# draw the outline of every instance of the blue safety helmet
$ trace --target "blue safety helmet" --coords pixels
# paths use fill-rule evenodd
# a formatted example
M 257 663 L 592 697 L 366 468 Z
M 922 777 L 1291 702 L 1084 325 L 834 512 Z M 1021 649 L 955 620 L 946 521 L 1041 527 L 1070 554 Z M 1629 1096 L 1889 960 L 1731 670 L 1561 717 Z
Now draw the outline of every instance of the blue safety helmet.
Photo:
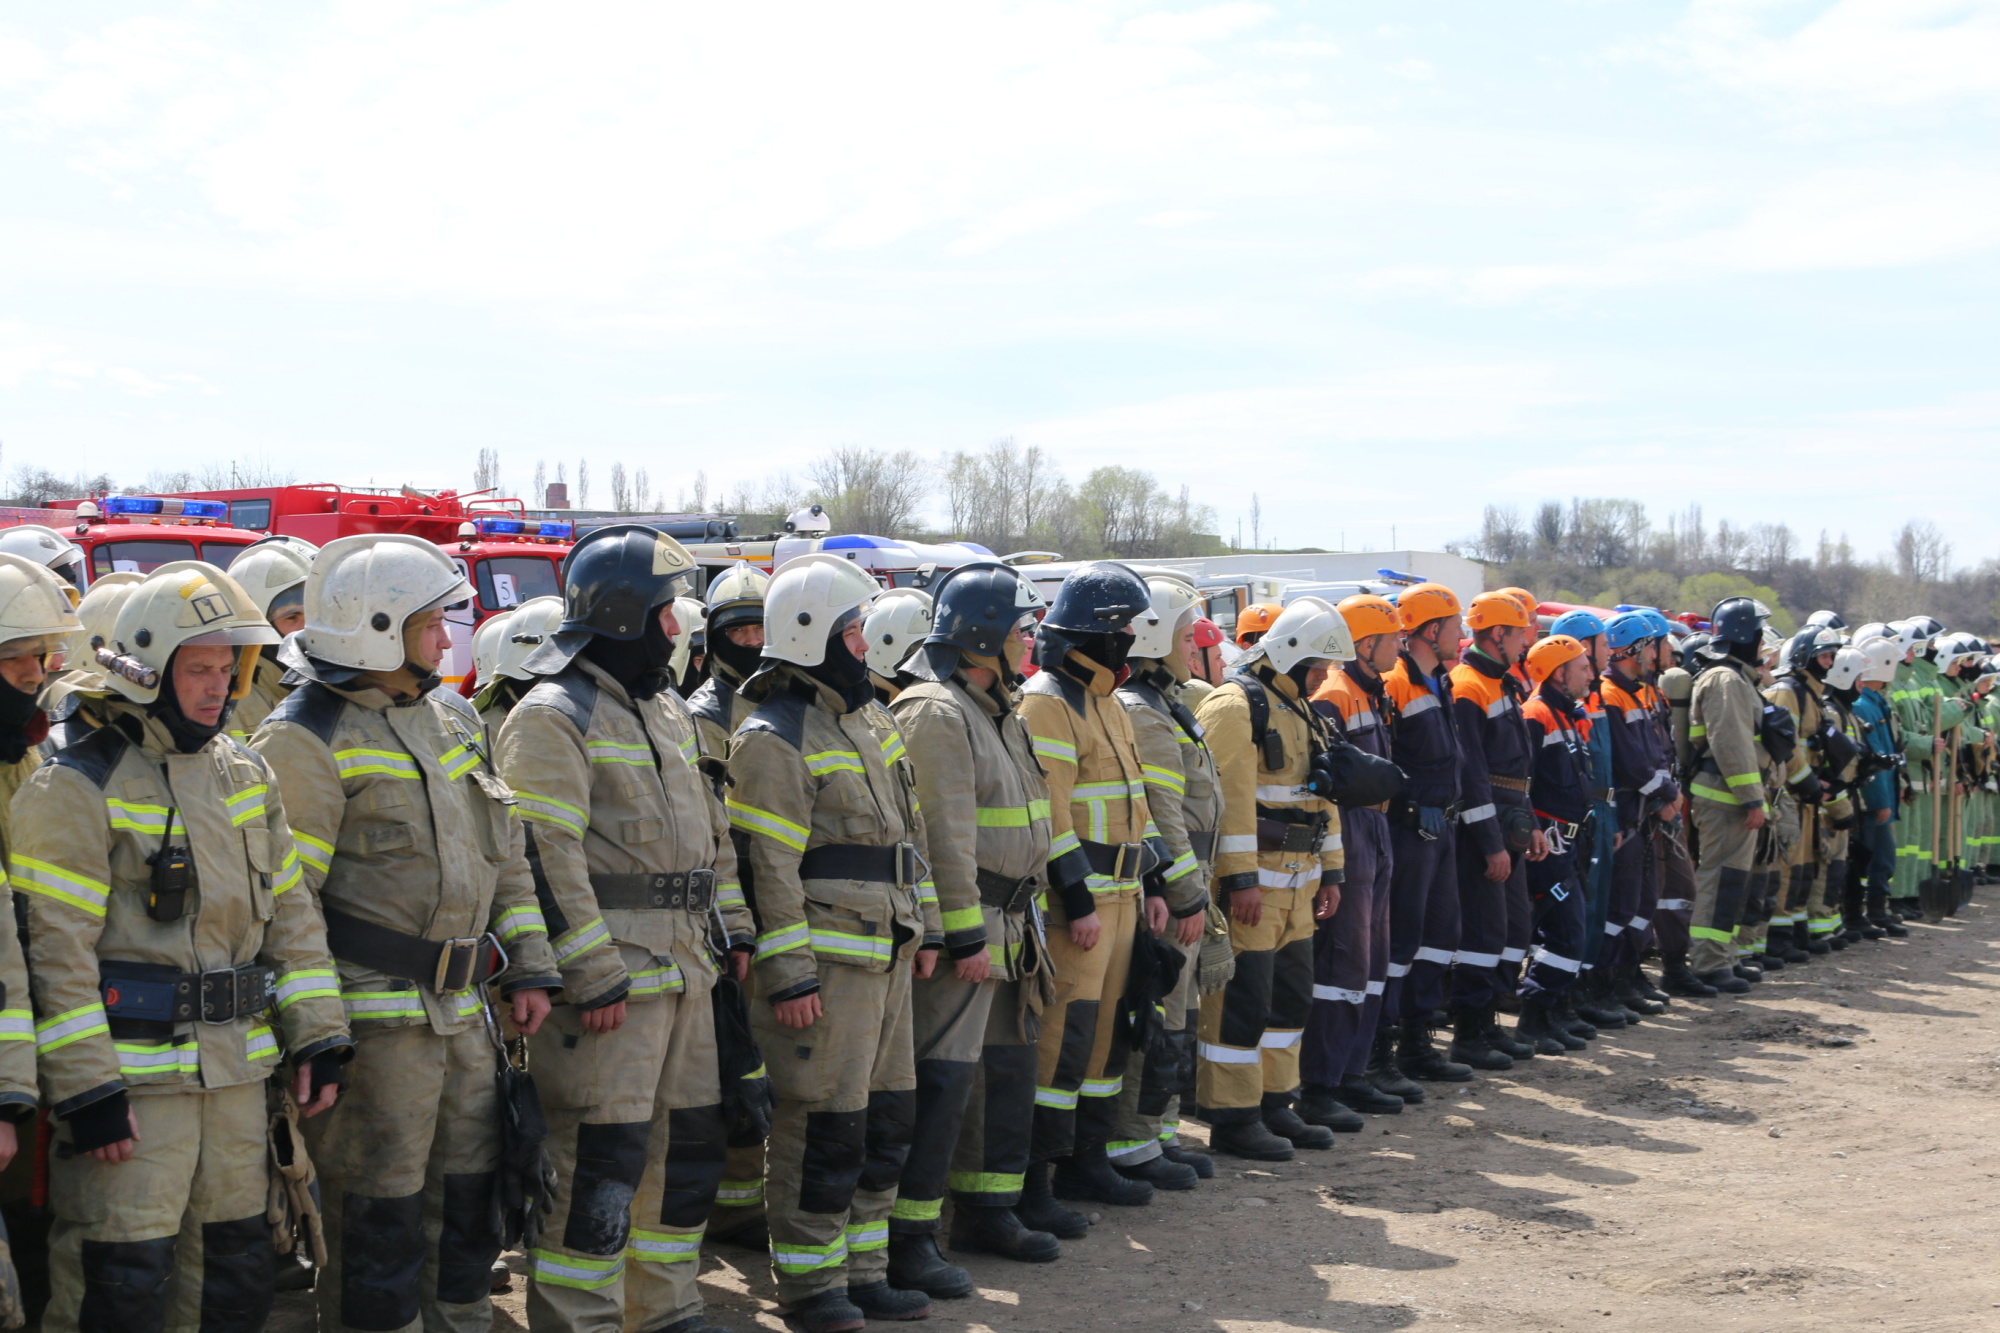
M 1654 636 L 1654 632 L 1644 613 L 1636 611 L 1621 612 L 1612 618 L 1605 627 L 1607 643 L 1614 651 L 1623 650 Z
M 1670 638 L 1674 629 L 1662 612 L 1655 608 L 1640 608 L 1639 614 L 1645 617 L 1652 631 L 1651 637 Z
M 1549 628 L 1550 635 L 1565 635 L 1582 640 L 1605 633 L 1606 627 L 1605 622 L 1591 611 L 1576 609 L 1565 613 L 1554 620 Z

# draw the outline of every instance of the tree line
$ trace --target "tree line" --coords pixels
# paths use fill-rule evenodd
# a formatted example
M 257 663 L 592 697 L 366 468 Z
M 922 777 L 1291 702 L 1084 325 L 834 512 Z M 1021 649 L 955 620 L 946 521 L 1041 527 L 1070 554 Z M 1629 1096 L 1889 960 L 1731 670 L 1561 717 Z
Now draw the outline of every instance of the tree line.
M 1487 564 L 1489 586 L 1522 585 L 1549 599 L 1607 606 L 1626 603 L 1705 613 L 1722 597 L 1738 593 L 1759 597 L 1774 609 L 1773 626 L 1787 633 L 1816 609 L 1838 609 L 1852 625 L 1919 614 L 1933 615 L 1951 627 L 1988 635 L 2000 627 L 2000 559 L 1969 566 L 1954 566 L 1952 545 L 1932 521 L 1913 518 L 1898 531 L 1889 550 L 1873 558 L 1859 558 L 1847 536 L 1822 532 L 1809 543 L 1783 523 L 1710 521 L 1696 504 L 1655 525 L 1643 504 L 1631 499 L 1578 497 L 1566 502 L 1546 499 L 1525 513 L 1516 507 L 1488 505 L 1478 534 L 1447 545 L 1448 549 Z

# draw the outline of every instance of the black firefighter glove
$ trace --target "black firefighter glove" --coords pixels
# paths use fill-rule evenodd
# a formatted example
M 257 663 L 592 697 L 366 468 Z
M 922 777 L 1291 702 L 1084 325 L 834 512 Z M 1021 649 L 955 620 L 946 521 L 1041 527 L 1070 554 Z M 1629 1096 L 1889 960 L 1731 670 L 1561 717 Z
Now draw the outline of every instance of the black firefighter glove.
M 352 1047 L 342 1046 L 313 1056 L 308 1063 L 309 1079 L 307 1100 L 308 1104 L 318 1101 L 322 1089 L 330 1085 L 339 1089 L 344 1089 L 346 1081 L 345 1069 L 354 1052 Z
M 84 1153 L 124 1141 L 132 1137 L 126 1091 L 121 1088 L 109 1095 L 80 1107 L 64 1118 L 71 1130 L 72 1146 L 77 1153 Z
M 1798 782 L 1792 786 L 1795 798 L 1804 804 L 1817 805 L 1827 799 L 1826 789 L 1816 773 L 1808 769 Z

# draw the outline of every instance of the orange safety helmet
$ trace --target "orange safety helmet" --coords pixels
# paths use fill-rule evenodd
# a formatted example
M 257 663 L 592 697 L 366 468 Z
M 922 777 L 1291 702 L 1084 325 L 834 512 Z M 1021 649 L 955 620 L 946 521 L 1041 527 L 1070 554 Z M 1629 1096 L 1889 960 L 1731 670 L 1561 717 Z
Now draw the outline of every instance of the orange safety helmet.
M 1568 635 L 1552 635 L 1538 641 L 1528 652 L 1526 660 L 1529 676 L 1538 684 L 1545 680 L 1555 671 L 1569 662 L 1585 655 L 1587 650 L 1580 640 Z
M 1220 646 L 1224 642 L 1224 637 L 1220 629 L 1211 618 L 1202 617 L 1195 620 L 1192 625 L 1192 638 L 1193 646 L 1199 649 L 1206 649 Z
M 1461 609 L 1459 601 L 1450 589 L 1438 583 L 1428 582 L 1411 586 L 1398 595 L 1397 604 L 1402 630 L 1412 631 L 1429 622 L 1459 613 Z
M 1403 628 L 1395 605 L 1379 595 L 1359 594 L 1344 599 L 1337 604 L 1336 609 L 1346 622 L 1351 638 L 1357 642 L 1365 638 L 1382 634 L 1399 634 Z
M 1473 599 L 1466 613 L 1464 621 L 1466 629 L 1471 632 L 1498 627 L 1530 627 L 1533 622 L 1530 614 L 1515 597 L 1504 591 L 1485 592 Z
M 1237 618 L 1235 627 L 1237 644 L 1243 648 L 1251 645 L 1246 639 L 1246 635 L 1261 635 L 1269 630 L 1283 610 L 1281 605 L 1270 603 L 1259 603 L 1248 606 Z
M 1538 613 L 1539 602 L 1529 590 L 1516 586 L 1509 586 L 1498 591 L 1519 601 L 1528 616 L 1530 627 L 1535 626 Z

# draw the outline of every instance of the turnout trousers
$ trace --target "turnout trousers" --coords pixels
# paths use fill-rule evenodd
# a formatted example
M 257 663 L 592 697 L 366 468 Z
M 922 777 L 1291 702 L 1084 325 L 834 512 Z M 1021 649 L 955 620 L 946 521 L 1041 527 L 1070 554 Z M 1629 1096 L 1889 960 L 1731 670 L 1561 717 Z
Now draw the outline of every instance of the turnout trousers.
M 1736 962 L 1738 927 L 1745 913 L 1760 842 L 1759 832 L 1746 827 L 1743 808 L 1697 799 L 1690 802 L 1702 856 L 1696 870 L 1696 891 L 1690 919 L 1690 966 L 1699 976 L 1730 967 Z
M 1258 924 L 1252 927 L 1230 916 L 1229 925 L 1237 972 L 1223 990 L 1200 997 L 1198 1033 L 1197 1100 L 1208 1114 L 1260 1116 L 1263 1093 L 1294 1093 L 1300 1082 L 1300 1043 L 1312 1003 L 1315 876 L 1311 885 L 1291 889 L 1268 887 L 1261 889 L 1262 913 Z
M 1021 987 L 1040 983 L 1032 979 L 985 983 L 991 991 L 978 1065 L 975 1069 L 949 1172 L 949 1187 L 956 1202 L 978 1206 L 1012 1206 L 1020 1201 L 1036 1114 L 1036 1047 L 1022 1025 Z
M 1461 943 L 1456 851 L 1457 835 L 1455 821 L 1436 839 L 1426 839 L 1417 829 L 1394 825 L 1391 829 L 1391 890 L 1390 957 L 1383 1008 L 1385 1023 L 1424 1017 L 1442 1005 L 1444 975 Z
M 1135 1050 L 1129 1057 L 1124 1087 L 1120 1094 L 1116 1126 L 1107 1151 L 1113 1161 L 1135 1166 L 1159 1156 L 1164 1143 L 1174 1142 L 1178 1132 L 1180 1097 L 1175 1093 L 1159 1111 L 1150 1113 L 1142 1109 L 1146 1054 Z M 1198 962 L 1200 939 L 1192 946 L 1175 945 L 1184 960 L 1174 989 L 1163 1001 L 1165 1029 L 1170 1032 L 1186 1032 L 1198 1025 Z
M 980 1068 L 994 1000 L 1002 982 L 969 983 L 956 977 L 951 960 L 940 956 L 931 979 L 913 981 L 915 1097 L 913 1137 L 889 1223 L 892 1234 L 926 1234 L 937 1230 L 950 1168 L 962 1133 L 966 1111 Z
M 1617 815 L 1615 805 L 1607 801 L 1594 801 L 1593 806 L 1594 845 L 1587 849 L 1590 855 L 1587 866 L 1579 855 L 1578 873 L 1585 887 L 1585 904 L 1584 971 L 1595 967 L 1606 937 L 1605 926 L 1609 918 L 1614 870 Z
M 1685 958 L 1689 952 L 1690 940 L 1688 930 L 1695 892 L 1695 868 L 1687 847 L 1689 815 L 1661 825 L 1658 838 L 1659 862 L 1659 890 L 1652 919 L 1655 937 L 1662 956 L 1668 959 Z
M 1739 932 L 1737 943 L 1739 957 L 1765 950 L 1772 925 L 1784 912 L 1790 886 L 1790 861 L 1792 850 L 1799 839 L 1801 826 L 1799 806 L 1788 794 L 1779 792 L 1768 807 L 1766 828 L 1759 839 L 1743 930 Z
M 1634 829 L 1628 831 L 1614 852 L 1612 891 L 1604 927 L 1605 938 L 1600 954 L 1601 965 L 1617 969 L 1635 963 L 1641 958 L 1659 894 L 1658 882 L 1662 868 L 1659 861 L 1658 820 L 1643 815 Z
M 887 1268 L 888 1221 L 911 1142 L 915 1102 L 911 965 L 900 949 L 885 973 L 827 961 L 817 965 L 823 1016 L 807 1029 L 784 1028 L 761 997 L 751 1005 L 752 1022 L 772 1081 L 774 1106 L 767 1152 L 766 1203 L 773 1273 L 779 1302 L 789 1308 L 823 1292 L 880 1282 Z
M 711 1241 L 725 1239 L 761 1226 L 765 1220 L 764 1195 L 765 1140 L 761 1137 L 749 1142 L 730 1141 L 726 1149 L 724 1169 L 707 1225 L 706 1236 Z
M 1314 940 L 1312 1004 L 1301 1052 L 1301 1074 L 1303 1083 L 1333 1088 L 1346 1076 L 1364 1074 L 1383 1005 L 1388 970 L 1393 867 L 1390 831 L 1385 812 L 1371 808 L 1342 810 L 1342 835 L 1346 866 L 1340 906 L 1332 917 L 1317 923 Z
M 1536 944 L 1523 975 L 1520 994 L 1525 1002 L 1548 1004 L 1553 1002 L 1576 981 L 1582 968 L 1586 923 L 1585 897 L 1577 850 L 1573 849 L 1526 865 L 1525 876 L 1536 911 L 1535 926 Z
M 1055 980 L 1055 1001 L 1044 1015 L 1038 1041 L 1032 1155 L 1037 1162 L 1067 1156 L 1079 1147 L 1105 1146 L 1112 1140 L 1130 1045 L 1118 1018 L 1118 1002 L 1126 989 L 1139 907 L 1138 889 L 1096 895 L 1095 903 L 1101 936 L 1093 949 L 1083 950 L 1070 940 L 1066 923 L 1051 921 L 1047 927 L 1048 958 Z
M 1936 798 L 1929 764 L 1913 760 L 1905 772 L 1913 793 L 1899 804 L 1899 818 L 1893 824 L 1895 831 L 1895 857 L 1891 897 L 1916 900 L 1920 883 L 1934 874 L 1932 835 L 1937 807 Z
M 499 1144 L 495 1051 L 485 1030 L 477 1025 L 447 1037 L 422 1024 L 373 1030 L 359 1025 L 345 1089 L 333 1109 L 302 1123 L 318 1172 L 329 1261 L 316 1284 L 320 1330 L 365 1333 L 483 1333 L 492 1323 L 488 1289 L 501 1244 L 489 1210 Z
M 696 1283 L 702 1240 L 726 1153 L 710 995 L 678 992 L 628 1004 L 625 1022 L 611 1033 L 590 1034 L 574 1006 L 560 1005 L 527 1043 L 550 1127 L 546 1147 L 558 1179 L 553 1210 L 529 1259 L 528 1326 L 537 1333 L 577 1330 L 599 1333 L 660 1329 L 700 1313 L 704 1305 Z
M 224 1088 L 175 1087 L 149 1093 L 142 1086 L 127 1094 L 141 1134 L 131 1160 L 111 1165 L 86 1155 L 65 1155 L 69 1130 L 55 1121 L 57 1150 L 49 1158 L 51 1298 L 41 1328 L 86 1333 L 255 1333 L 263 1328 L 272 1306 L 276 1255 L 265 1213 L 269 1186 L 266 1089 L 262 1081 Z

